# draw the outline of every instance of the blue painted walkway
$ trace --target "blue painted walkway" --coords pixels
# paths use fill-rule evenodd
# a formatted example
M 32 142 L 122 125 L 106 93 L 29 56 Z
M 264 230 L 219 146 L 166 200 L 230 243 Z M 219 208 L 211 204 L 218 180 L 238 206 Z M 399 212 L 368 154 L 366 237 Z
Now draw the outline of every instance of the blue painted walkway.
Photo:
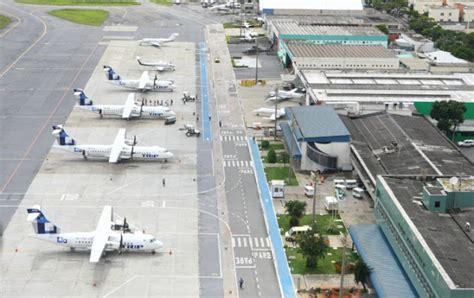
M 250 138 L 248 142 L 249 142 L 257 176 L 257 182 L 264 212 L 270 238 L 272 242 L 273 250 L 275 257 L 277 269 L 277 273 L 280 283 L 281 290 L 284 297 L 296 297 L 296 293 L 294 288 L 293 281 L 289 268 L 280 233 L 271 195 L 269 190 L 260 156 L 260 155 L 256 141 Z
M 203 41 L 199 43 L 200 61 L 200 67 L 201 103 L 202 134 L 204 139 L 208 141 L 212 140 L 212 133 L 210 120 L 209 105 L 208 79 L 207 74 L 207 64 L 206 45 Z

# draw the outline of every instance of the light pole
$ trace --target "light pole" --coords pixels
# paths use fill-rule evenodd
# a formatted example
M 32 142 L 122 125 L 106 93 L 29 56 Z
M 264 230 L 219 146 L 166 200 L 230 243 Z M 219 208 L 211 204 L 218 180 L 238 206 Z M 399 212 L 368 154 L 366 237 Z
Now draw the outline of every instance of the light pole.
M 314 184 L 313 189 L 312 215 L 312 224 L 314 225 L 316 221 L 316 198 L 317 182 L 319 179 L 319 174 L 312 171 L 311 172 L 311 177 L 313 181 Z
M 278 87 L 276 84 L 275 89 L 275 115 L 274 132 L 274 141 L 276 141 L 277 131 L 277 121 L 278 117 L 277 113 L 277 109 L 278 101 L 277 103 L 278 93 Z
M 256 44 L 256 57 L 255 70 L 256 68 L 255 75 L 255 85 L 259 84 L 258 83 L 258 64 L 259 48 L 258 42 L 259 38 L 257 37 L 255 38 Z
M 341 298 L 343 297 L 344 287 L 344 282 L 345 268 L 345 264 L 346 258 L 345 253 L 347 240 L 347 236 L 345 235 L 341 242 L 342 242 L 343 246 L 342 257 L 342 261 L 340 284 L 339 294 L 339 298 Z

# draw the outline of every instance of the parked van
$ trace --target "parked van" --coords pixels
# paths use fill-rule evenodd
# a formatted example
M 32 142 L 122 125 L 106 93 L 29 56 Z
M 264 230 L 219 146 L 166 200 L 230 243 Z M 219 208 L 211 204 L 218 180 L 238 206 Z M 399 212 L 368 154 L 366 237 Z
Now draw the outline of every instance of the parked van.
M 328 197 L 325 197 L 325 207 L 327 211 L 333 212 L 337 212 L 338 210 L 338 200 L 334 197 L 330 196 L 326 196 Z
M 304 192 L 305 196 L 309 197 L 313 197 L 314 195 L 314 187 L 310 185 L 306 185 L 304 188 Z
M 312 229 L 311 228 L 309 225 L 304 225 L 302 226 L 296 226 L 289 229 L 285 234 L 285 240 L 288 241 L 295 241 L 297 236 L 299 236 L 308 231 Z
M 353 189 L 352 193 L 354 198 L 361 199 L 363 198 L 365 190 L 361 188 L 357 187 Z
M 358 185 L 356 180 L 350 179 L 346 179 L 345 181 L 345 185 L 347 189 L 352 189 L 356 187 L 358 186 L 356 185 Z
M 335 179 L 334 182 L 334 186 L 340 185 L 345 186 L 345 180 L 343 179 Z

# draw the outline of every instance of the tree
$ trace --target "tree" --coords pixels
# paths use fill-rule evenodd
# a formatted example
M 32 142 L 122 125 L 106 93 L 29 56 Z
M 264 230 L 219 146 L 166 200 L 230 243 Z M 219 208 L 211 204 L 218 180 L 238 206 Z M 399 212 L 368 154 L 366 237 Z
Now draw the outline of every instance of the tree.
M 372 269 L 361 259 L 359 259 L 356 263 L 354 267 L 354 273 L 355 281 L 357 284 L 362 283 L 365 293 L 367 290 L 366 285 L 367 285 L 369 277 L 370 272 Z
M 387 26 L 384 24 L 379 24 L 381 25 L 376 25 L 377 28 L 382 32 L 387 35 L 389 34 L 389 30 Z
M 289 157 L 290 159 L 288 152 L 284 151 L 280 153 L 279 154 L 279 158 L 281 162 L 285 164 L 289 162 Z
M 306 266 L 309 268 L 316 268 L 317 266 L 318 260 L 324 258 L 329 248 L 325 241 L 318 235 L 316 233 L 317 227 L 303 234 L 300 241 L 300 246 L 303 257 L 306 259 Z
M 459 102 L 451 100 L 449 101 L 438 101 L 434 102 L 430 115 L 434 119 L 438 121 L 437 126 L 440 130 L 446 133 L 450 132 L 451 128 L 453 128 L 453 137 L 458 125 L 464 122 L 464 114 L 467 110 L 467 108 L 463 102 Z
M 268 163 L 276 163 L 277 159 L 277 157 L 275 151 L 272 149 L 271 148 L 268 152 L 267 157 Z
M 295 200 L 290 200 L 292 201 L 288 201 L 285 203 L 285 207 L 286 211 L 290 217 L 301 218 L 305 213 L 305 209 L 307 205 L 306 202 L 303 202 Z
M 269 148 L 270 143 L 269 142 L 268 140 L 262 140 L 261 144 L 261 148 L 265 149 Z

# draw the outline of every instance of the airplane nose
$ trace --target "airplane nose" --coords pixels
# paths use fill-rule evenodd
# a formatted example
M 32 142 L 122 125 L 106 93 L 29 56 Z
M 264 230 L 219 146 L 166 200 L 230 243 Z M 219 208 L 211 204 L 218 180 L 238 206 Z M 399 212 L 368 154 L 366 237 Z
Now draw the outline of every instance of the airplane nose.
M 161 241 L 157 240 L 155 242 L 155 249 L 158 249 L 164 246 L 164 245 Z
M 173 153 L 169 152 L 166 153 L 166 158 L 173 158 L 174 157 Z

